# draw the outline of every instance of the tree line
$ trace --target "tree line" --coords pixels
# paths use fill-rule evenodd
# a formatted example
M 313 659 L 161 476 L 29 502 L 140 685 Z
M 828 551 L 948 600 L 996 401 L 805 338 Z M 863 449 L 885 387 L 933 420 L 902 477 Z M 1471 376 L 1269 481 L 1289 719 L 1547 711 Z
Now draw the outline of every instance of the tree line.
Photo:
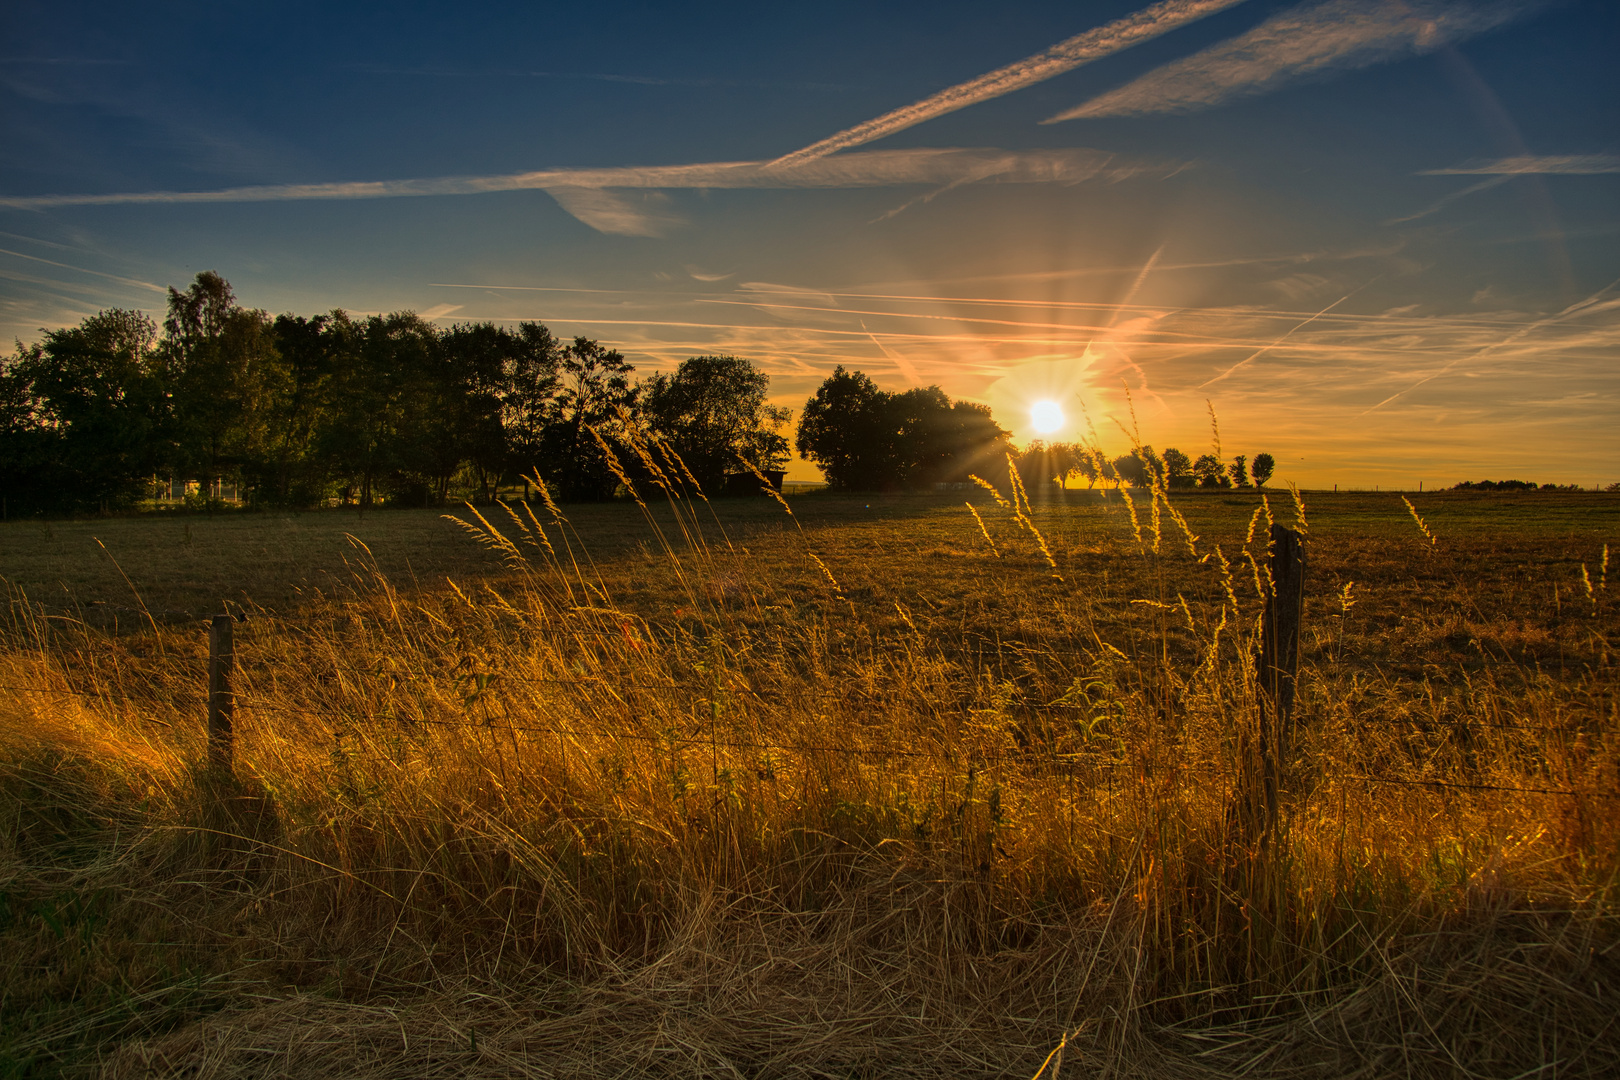
M 228 281 L 205 271 L 184 291 L 171 289 L 162 326 L 140 311 L 106 310 L 17 350 L 0 364 L 0 484 L 11 513 L 80 511 L 126 507 L 151 494 L 154 482 L 191 481 L 205 494 L 228 480 L 253 504 L 291 506 L 443 503 L 452 493 L 488 499 L 501 482 L 537 474 L 562 500 L 589 501 L 611 497 L 620 482 L 611 455 L 637 460 L 624 441 L 632 428 L 664 441 L 680 455 L 694 480 L 712 490 L 744 462 L 760 470 L 778 469 L 788 458 L 787 411 L 767 404 L 768 376 L 736 356 L 693 357 L 672 372 L 633 382 L 634 369 L 619 352 L 585 337 L 563 342 L 540 322 L 461 324 L 443 330 L 409 312 L 360 317 L 340 311 L 311 317 L 270 314 L 238 304 Z
M 128 508 L 157 491 L 187 488 L 201 505 L 226 482 L 251 505 L 298 507 L 325 505 L 441 505 L 455 496 L 490 500 L 501 484 L 538 479 L 562 502 L 611 499 L 624 479 L 649 473 L 641 452 L 656 443 L 679 459 L 681 473 L 711 494 L 740 472 L 780 470 L 789 458 L 788 410 L 768 404 L 769 377 L 746 359 L 703 355 L 641 380 L 621 353 L 585 336 L 563 341 L 540 322 L 459 324 L 443 329 L 409 312 L 360 317 L 340 311 L 308 317 L 243 307 L 224 278 L 205 271 L 184 291 L 171 288 L 162 324 L 139 311 L 108 309 L 17 349 L 0 363 L 0 485 L 9 515 Z M 1143 485 L 1152 472 L 1174 487 L 1264 485 L 1274 469 L 1271 455 L 1191 458 L 1172 448 L 1159 455 L 1150 446 L 1111 460 L 1092 445 L 1035 442 L 1020 452 L 983 404 L 950 398 L 936 386 L 884 392 L 864 373 L 839 367 L 804 405 L 794 436 L 797 451 L 822 469 L 834 490 L 906 490 L 967 481 L 1013 461 L 1031 492 L 1082 477 L 1093 483 Z
M 1262 487 L 1272 479 L 1276 461 L 1270 453 L 1257 453 L 1251 462 L 1247 455 L 1235 455 L 1226 463 L 1215 453 L 1205 453 L 1194 459 L 1172 446 L 1159 454 L 1150 444 L 1111 460 L 1092 444 L 1057 442 L 1048 444 L 1038 440 L 1013 456 L 1023 484 L 1031 491 L 1043 485 L 1085 479 L 1090 487 L 1099 483 L 1148 488 L 1157 477 L 1166 487 L 1178 489 Z

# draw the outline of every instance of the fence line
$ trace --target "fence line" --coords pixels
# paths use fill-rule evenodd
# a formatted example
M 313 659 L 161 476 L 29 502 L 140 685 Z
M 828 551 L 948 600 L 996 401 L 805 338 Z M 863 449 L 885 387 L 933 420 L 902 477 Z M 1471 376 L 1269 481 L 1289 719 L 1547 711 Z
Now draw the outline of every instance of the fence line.
M 1580 734 L 1580 728 L 1568 726 L 1521 724 L 1465 718 L 1388 718 L 1357 716 L 1351 719 L 1356 724 L 1467 727 L 1477 727 L 1547 733 Z M 513 676 L 505 673 L 488 673 L 491 684 L 500 681 L 530 685 L 555 685 L 598 686 L 608 688 L 628 687 L 638 689 L 703 691 L 711 686 L 686 683 L 660 683 L 618 682 L 605 677 L 572 679 Z M 402 674 L 355 668 L 339 668 L 343 672 L 366 675 L 388 675 L 401 681 L 451 685 L 486 673 L 476 673 L 452 677 L 442 683 L 431 675 Z M 43 687 L 0 685 L 0 690 L 29 693 L 92 697 L 107 696 L 105 692 Z M 1061 702 L 1018 702 L 1010 708 L 1036 711 L 1087 708 L 1085 704 Z M 780 696 L 750 687 L 743 687 L 744 692 L 770 704 L 781 704 Z M 825 690 L 813 695 L 819 698 L 843 698 L 850 695 L 850 690 Z M 206 658 L 182 658 L 197 661 L 206 666 Z M 854 693 L 871 694 L 863 689 Z
M 1284 527 L 1273 525 L 1269 586 L 1266 591 L 1259 670 L 1265 712 L 1258 734 L 1266 833 L 1275 831 L 1292 736 L 1294 695 L 1303 607 L 1304 560 L 1299 535 Z M 332 664 L 331 673 L 402 683 L 426 683 L 435 687 L 475 682 L 480 695 L 495 683 L 591 687 L 701 693 L 707 691 L 744 693 L 768 705 L 786 705 L 782 697 L 747 686 L 674 682 L 641 683 L 615 680 L 608 676 L 572 678 L 522 676 L 505 672 L 415 673 Z M 590 732 L 558 727 L 542 727 L 419 718 L 396 718 L 394 722 L 496 732 L 500 731 L 718 748 L 837 754 L 870 758 L 929 757 L 938 751 L 727 740 L 711 736 L 648 735 L 630 732 Z M 230 682 L 234 663 L 233 626 L 239 617 L 221 614 L 211 617 L 209 657 L 167 657 L 174 666 L 204 663 L 208 672 L 207 713 L 208 755 L 211 771 L 230 773 L 233 753 L 231 714 L 237 702 Z M 1579 797 L 1620 798 L 1620 791 L 1591 791 L 1378 776 L 1359 774 L 1347 778 L 1371 784 Z M 1356 718 L 1362 723 L 1479 727 L 1569 734 L 1569 728 L 1466 719 Z M 16 692 L 99 698 L 106 693 L 42 687 L 0 686 Z M 857 688 L 824 690 L 807 698 L 840 700 L 882 692 Z M 1014 708 L 1029 711 L 1088 708 L 1089 703 L 1017 702 Z M 1142 769 L 1140 763 L 1085 761 L 1091 770 Z M 1239 781 L 1225 772 L 1170 765 L 1166 772 L 1215 775 Z M 248 701 L 241 703 L 245 708 L 290 714 L 296 710 Z M 1054 753 L 1040 760 L 1066 760 L 1071 766 L 1082 761 L 1078 755 Z M 291 626 L 312 624 L 269 615 L 265 621 Z
M 494 733 L 508 732 L 559 735 L 581 738 L 637 741 L 646 743 L 741 749 L 785 750 L 806 753 L 831 753 L 862 757 L 931 757 L 933 752 L 900 749 L 892 747 L 865 748 L 770 742 L 740 741 L 710 737 L 652 735 L 614 731 L 584 731 L 567 728 L 412 718 L 398 722 L 410 725 L 421 724 Z M 1348 778 L 1367 783 L 1404 786 L 1420 786 L 1516 793 L 1602 798 L 1620 798 L 1620 792 L 1594 790 L 1512 786 L 1419 779 L 1415 780 L 1352 773 Z M 1066 760 L 1072 764 L 1081 763 L 1090 769 L 1104 771 L 1135 769 L 1154 771 L 1152 765 L 1145 768 L 1140 763 L 1083 761 L 1075 754 L 1052 753 L 1039 760 Z M 1230 778 L 1226 771 L 1169 765 L 1163 771 Z M 246 704 L 245 708 L 288 713 L 293 711 L 273 706 Z
M 620 740 L 740 749 L 782 750 L 803 753 L 828 753 L 877 758 L 932 756 L 931 752 L 892 748 L 866 748 L 768 742 L 745 742 L 690 736 L 673 737 L 609 731 L 586 731 L 556 727 L 541 727 L 414 718 L 402 722 L 493 732 L 509 731 L 528 734 L 566 735 L 571 737 Z M 1423 779 L 1404 779 L 1353 773 L 1346 778 L 1373 784 L 1575 797 L 1620 798 L 1620 791 L 1512 786 Z M 0 685 L 0 690 L 86 697 L 102 697 L 99 693 L 53 688 Z M 294 709 L 238 699 L 236 705 L 247 710 L 296 714 Z M 1087 767 L 1094 770 L 1113 771 L 1141 767 L 1134 762 L 1086 762 Z M 1167 770 L 1214 776 L 1228 776 L 1223 772 L 1168 766 Z M 1565 731 L 1559 728 L 1517 726 L 1526 730 Z M 1052 758 L 1076 760 L 1073 755 L 1053 754 Z

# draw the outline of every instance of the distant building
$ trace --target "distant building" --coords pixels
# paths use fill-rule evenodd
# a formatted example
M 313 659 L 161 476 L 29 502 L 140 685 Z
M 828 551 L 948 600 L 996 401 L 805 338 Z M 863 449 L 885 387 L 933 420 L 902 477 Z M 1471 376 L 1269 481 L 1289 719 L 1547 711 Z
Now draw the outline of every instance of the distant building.
M 758 476 L 751 472 L 728 474 L 722 493 L 728 496 L 755 496 L 765 493 Z M 772 489 L 780 494 L 785 476 L 785 470 L 761 470 L 763 475 L 769 483 Z

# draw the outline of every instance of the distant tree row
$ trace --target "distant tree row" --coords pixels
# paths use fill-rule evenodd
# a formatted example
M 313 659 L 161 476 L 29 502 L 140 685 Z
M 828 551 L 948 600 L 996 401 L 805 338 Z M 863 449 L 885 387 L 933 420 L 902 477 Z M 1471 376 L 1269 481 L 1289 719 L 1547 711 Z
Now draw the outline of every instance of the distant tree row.
M 696 357 L 638 384 L 622 354 L 583 336 L 565 344 L 539 322 L 463 324 L 442 330 L 409 312 L 361 318 L 340 311 L 308 318 L 241 307 L 224 279 L 209 271 L 184 291 L 171 289 L 163 324 L 137 311 L 105 310 L 0 360 L 0 488 L 12 513 L 110 508 L 129 505 L 149 492 L 154 481 L 192 481 L 205 493 L 227 479 L 256 504 L 298 506 L 338 500 L 365 505 L 383 500 L 421 505 L 444 502 L 452 489 L 489 496 L 500 481 L 537 473 L 566 500 L 610 498 L 618 483 L 603 446 L 634 462 L 623 444 L 629 425 L 670 445 L 704 487 L 716 488 L 743 460 L 762 470 L 778 468 L 787 460 L 786 411 L 767 405 L 768 376 L 738 357 Z
M 1487 481 L 1464 481 L 1453 486 L 1452 490 L 1461 491 L 1527 491 L 1570 492 L 1586 490 L 1577 484 L 1560 485 L 1551 483 L 1538 484 L 1519 480 Z M 1620 484 L 1611 484 L 1603 490 L 1620 492 Z
M 1272 479 L 1276 462 L 1270 453 L 1256 454 L 1251 464 L 1246 455 L 1236 455 L 1228 465 L 1211 453 L 1193 459 L 1173 446 L 1158 454 L 1150 445 L 1111 460 L 1093 447 L 1072 443 L 1045 443 L 1037 440 L 1015 457 L 1022 482 L 1031 490 L 1051 484 L 1066 485 L 1070 479 L 1085 479 L 1090 487 L 1098 483 L 1148 487 L 1156 476 L 1170 489 L 1262 487 Z

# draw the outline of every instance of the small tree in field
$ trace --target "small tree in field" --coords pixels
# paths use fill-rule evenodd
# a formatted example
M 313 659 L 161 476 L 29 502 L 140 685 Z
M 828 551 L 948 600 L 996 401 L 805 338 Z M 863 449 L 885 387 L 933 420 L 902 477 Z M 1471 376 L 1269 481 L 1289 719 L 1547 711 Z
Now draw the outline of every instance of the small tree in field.
M 1166 450 L 1163 455 L 1166 485 L 1175 488 L 1192 487 L 1195 482 L 1192 459 L 1178 449 L 1171 447 Z
M 1203 454 L 1194 463 L 1193 470 L 1198 486 L 1208 488 L 1231 487 L 1231 481 L 1227 474 L 1226 468 L 1214 454 Z
M 1252 474 L 1254 483 L 1258 487 L 1263 487 L 1272 477 L 1275 464 L 1274 458 L 1268 453 L 1261 453 L 1256 455 L 1252 463 Z
M 1234 455 L 1229 471 L 1233 483 L 1236 487 L 1243 488 L 1250 486 L 1248 474 L 1246 455 Z

